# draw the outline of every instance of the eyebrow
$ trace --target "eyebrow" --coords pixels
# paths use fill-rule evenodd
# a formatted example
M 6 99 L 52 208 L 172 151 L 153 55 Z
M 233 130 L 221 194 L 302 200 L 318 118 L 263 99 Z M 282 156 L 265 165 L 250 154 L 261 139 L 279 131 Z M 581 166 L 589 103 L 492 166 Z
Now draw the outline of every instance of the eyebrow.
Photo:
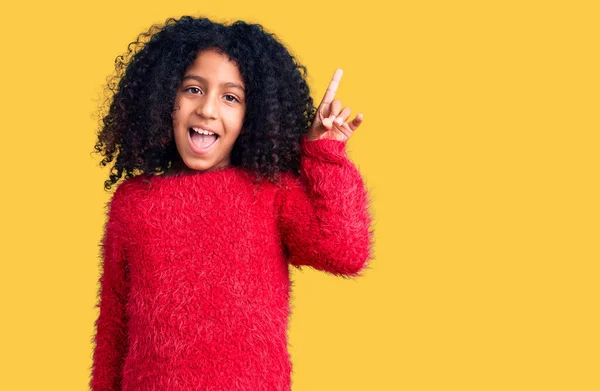
M 191 79 L 195 80 L 199 82 L 206 83 L 206 79 L 200 76 L 194 75 L 188 75 L 183 77 L 182 81 L 189 79 Z M 227 83 L 222 83 L 221 86 L 237 88 L 245 92 L 245 88 L 238 84 L 231 82 L 225 82 Z

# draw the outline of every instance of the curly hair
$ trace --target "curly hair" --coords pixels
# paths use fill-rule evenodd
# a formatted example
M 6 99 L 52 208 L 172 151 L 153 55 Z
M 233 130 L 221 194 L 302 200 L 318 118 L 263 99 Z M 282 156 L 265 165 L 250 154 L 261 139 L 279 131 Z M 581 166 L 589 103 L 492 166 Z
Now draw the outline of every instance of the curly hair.
M 307 133 L 316 110 L 306 80 L 307 71 L 275 36 L 258 24 L 250 24 L 239 20 L 229 25 L 214 22 L 206 18 L 184 16 L 179 19 L 170 18 L 162 25 L 153 25 L 128 45 L 128 51 L 115 59 L 115 73 L 108 79 L 105 99 L 100 108 L 100 127 L 94 150 L 104 156 L 99 165 L 103 167 L 115 160 L 103 188 L 108 191 L 125 173 L 125 180 L 140 174 L 164 173 L 179 157 L 174 139 L 172 117 L 177 89 L 187 68 L 193 63 L 200 52 L 207 49 L 217 50 L 235 61 L 245 82 L 247 103 L 243 128 L 231 151 L 230 164 L 256 172 L 256 179 L 277 182 L 281 173 L 290 172 L 299 175 L 301 136 Z

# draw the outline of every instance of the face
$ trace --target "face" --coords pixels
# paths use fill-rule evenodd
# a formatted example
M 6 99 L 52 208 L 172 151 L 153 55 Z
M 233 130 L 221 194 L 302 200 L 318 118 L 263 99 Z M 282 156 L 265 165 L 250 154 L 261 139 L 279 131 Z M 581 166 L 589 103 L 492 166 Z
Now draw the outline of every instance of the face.
M 230 155 L 234 144 L 242 128 L 246 108 L 245 95 L 245 85 L 237 65 L 226 56 L 213 50 L 203 50 L 197 57 L 195 61 L 185 72 L 177 92 L 173 115 L 173 127 L 176 146 L 186 170 L 204 171 L 227 167 L 230 163 Z

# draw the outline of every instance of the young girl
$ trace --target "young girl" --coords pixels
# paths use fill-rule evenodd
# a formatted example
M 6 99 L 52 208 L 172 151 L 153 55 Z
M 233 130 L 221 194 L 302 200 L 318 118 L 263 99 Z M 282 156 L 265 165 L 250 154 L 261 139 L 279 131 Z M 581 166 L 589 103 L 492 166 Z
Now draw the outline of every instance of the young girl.
M 139 36 L 127 56 L 117 58 L 116 74 L 108 86 L 113 93 L 108 113 L 104 117 L 95 150 L 103 154 L 102 166 L 116 160 L 104 188 L 109 189 L 125 174 L 108 205 L 108 218 L 101 247 L 103 258 L 90 389 L 94 391 L 197 390 L 290 390 L 292 367 L 287 347 L 290 287 L 289 267 L 305 265 L 346 278 L 360 276 L 372 254 L 373 241 L 368 193 L 357 169 L 346 155 L 345 143 L 362 122 L 361 114 L 349 122 L 350 110 L 334 97 L 343 72 L 337 70 L 321 103 L 315 110 L 306 81 L 306 71 L 277 39 L 258 25 L 240 21 L 227 25 L 188 16 L 154 27 Z

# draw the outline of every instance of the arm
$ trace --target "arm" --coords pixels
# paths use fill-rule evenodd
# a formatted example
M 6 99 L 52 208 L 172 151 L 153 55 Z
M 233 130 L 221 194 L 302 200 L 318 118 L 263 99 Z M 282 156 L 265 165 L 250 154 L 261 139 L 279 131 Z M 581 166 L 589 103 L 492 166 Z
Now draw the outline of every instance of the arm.
M 128 291 L 127 269 L 124 248 L 125 233 L 119 217 L 122 185 L 116 191 L 110 204 L 107 222 L 105 226 L 105 231 L 101 246 L 102 266 L 103 270 L 100 280 L 99 301 L 96 306 L 100 309 L 96 322 L 95 349 L 93 354 L 92 377 L 89 384 L 92 391 L 121 391 L 122 371 L 128 343 L 127 334 L 127 321 L 125 307 Z
M 368 193 L 358 170 L 346 155 L 345 142 L 325 139 L 314 141 L 308 141 L 303 137 L 301 146 L 302 150 L 301 158 L 300 177 L 296 178 L 290 175 L 286 175 L 280 190 L 279 224 L 282 240 L 288 253 L 289 262 L 294 266 L 309 265 L 317 269 L 341 276 L 359 276 L 367 261 L 372 258 L 373 236 L 374 232 L 370 230 L 371 220 L 368 209 L 370 203 Z

